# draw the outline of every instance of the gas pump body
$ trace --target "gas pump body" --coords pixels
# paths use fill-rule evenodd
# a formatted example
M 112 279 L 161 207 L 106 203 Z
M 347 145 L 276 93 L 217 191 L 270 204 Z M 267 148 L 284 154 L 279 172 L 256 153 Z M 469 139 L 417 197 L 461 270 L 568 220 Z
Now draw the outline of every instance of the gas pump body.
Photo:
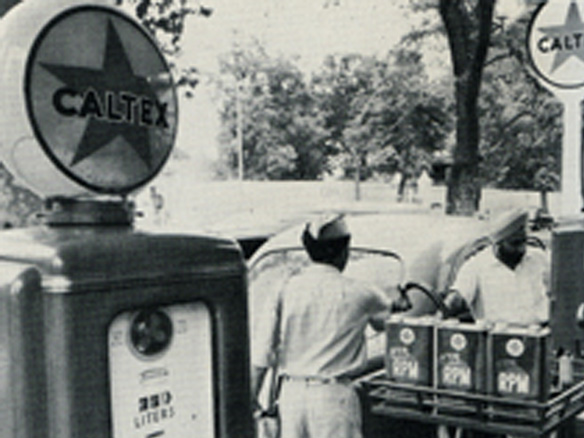
M 3 233 L 0 237 L 0 272 L 3 283 L 0 287 L 0 436 L 14 438 L 84 438 L 173 436 L 164 432 L 178 420 L 190 433 L 180 437 L 248 437 L 250 430 L 247 321 L 244 267 L 239 249 L 231 241 L 181 235 L 152 235 L 135 232 L 126 227 L 41 227 Z M 208 312 L 209 336 L 193 333 L 195 340 L 211 343 L 201 351 L 212 352 L 208 357 L 183 357 L 172 352 L 181 346 L 177 339 L 195 329 L 188 318 L 171 320 L 174 329 L 167 348 L 153 357 L 136 352 L 131 337 L 115 332 L 115 320 L 129 314 L 129 321 L 143 309 L 166 312 L 194 306 Z M 179 381 L 182 387 L 191 389 L 198 398 L 210 384 L 211 393 L 188 406 L 173 380 L 185 367 L 193 370 L 193 381 Z M 116 389 L 112 388 L 117 366 L 112 359 L 116 355 L 127 362 L 127 355 L 115 354 L 115 347 L 135 358 Z M 155 406 L 148 407 L 148 401 L 158 396 Z M 209 382 L 197 382 L 197 378 L 212 378 Z
M 584 223 L 577 221 L 568 222 L 566 221 L 555 228 L 552 237 L 552 301 L 551 324 L 555 350 L 560 349 L 565 353 L 581 357 L 584 346 L 584 314 L 579 316 L 579 311 L 584 310 Z

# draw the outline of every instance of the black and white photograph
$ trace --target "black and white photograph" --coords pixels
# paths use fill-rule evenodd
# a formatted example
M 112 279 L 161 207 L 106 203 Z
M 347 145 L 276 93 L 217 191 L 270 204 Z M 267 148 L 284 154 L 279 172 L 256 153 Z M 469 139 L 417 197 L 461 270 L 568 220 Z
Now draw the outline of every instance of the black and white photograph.
M 0 438 L 584 438 L 584 0 L 0 0 Z

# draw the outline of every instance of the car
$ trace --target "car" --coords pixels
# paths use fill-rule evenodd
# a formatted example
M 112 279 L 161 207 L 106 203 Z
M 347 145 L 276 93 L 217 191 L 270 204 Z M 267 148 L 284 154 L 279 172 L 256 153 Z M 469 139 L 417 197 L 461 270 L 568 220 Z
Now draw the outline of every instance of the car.
M 488 223 L 476 218 L 449 216 L 424 210 L 417 213 L 412 212 L 351 214 L 344 217 L 352 235 L 349 261 L 344 275 L 373 282 L 393 299 L 405 290 L 411 290 L 409 295 L 414 307 L 407 314 L 414 316 L 436 312 L 436 293 L 448 287 L 461 263 L 468 257 L 488 244 Z M 250 310 L 256 308 L 256 301 L 266 301 L 266 294 L 276 293 L 279 285 L 309 262 L 299 238 L 306 223 L 300 223 L 285 230 L 268 239 L 249 260 Z
M 447 290 L 454 280 L 459 269 L 468 258 L 490 246 L 488 221 L 477 217 L 449 216 L 437 211 L 421 209 L 414 211 L 348 213 L 344 217 L 352 236 L 349 261 L 343 273 L 348 276 L 373 283 L 390 297 L 396 299 L 406 293 L 412 304 L 412 308 L 404 313 L 409 316 L 419 316 L 434 314 L 443 309 L 440 292 Z M 306 220 L 272 236 L 252 255 L 248 262 L 250 323 L 253 333 L 253 322 L 264 303 L 271 301 L 289 277 L 300 271 L 309 261 L 301 242 L 301 234 L 306 224 Z M 368 362 L 363 374 L 384 367 L 385 335 L 368 329 L 367 336 Z M 272 403 L 274 379 L 268 379 L 260 402 L 266 406 Z M 411 433 L 402 436 L 427 436 L 429 430 L 421 425 L 412 426 L 408 424 L 405 428 Z M 530 237 L 531 243 L 543 247 L 549 239 L 549 230 Z M 374 424 L 383 424 L 383 418 Z
M 439 293 L 448 289 L 454 280 L 459 269 L 465 261 L 489 245 L 489 221 L 479 217 L 450 216 L 424 209 L 410 210 L 388 212 L 356 212 L 345 214 L 345 220 L 352 235 L 350 257 L 344 273 L 349 276 L 373 282 L 393 299 L 398 298 L 400 294 L 406 292 L 413 305 L 406 315 L 417 316 L 433 313 L 440 309 Z M 266 294 L 274 294 L 284 281 L 309 261 L 301 242 L 301 234 L 307 222 L 316 215 L 343 214 L 339 211 L 321 212 L 304 215 L 304 220 L 268 238 L 248 260 L 250 294 L 250 308 L 254 310 L 256 301 L 266 301 Z M 550 246 L 551 233 L 548 228 L 530 233 L 528 243 L 545 249 Z

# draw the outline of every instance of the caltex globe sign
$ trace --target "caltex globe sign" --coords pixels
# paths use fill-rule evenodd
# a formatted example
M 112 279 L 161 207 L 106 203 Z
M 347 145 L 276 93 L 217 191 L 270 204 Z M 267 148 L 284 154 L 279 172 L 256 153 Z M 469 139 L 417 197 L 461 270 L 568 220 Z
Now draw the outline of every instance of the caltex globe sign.
M 153 40 L 133 19 L 109 6 L 81 4 L 58 11 L 43 24 L 32 41 L 23 64 L 23 103 L 30 132 L 19 133 L 22 138 L 9 139 L 7 162 L 15 174 L 44 195 L 75 195 L 85 191 L 104 194 L 125 194 L 143 186 L 159 172 L 168 158 L 174 142 L 177 126 L 177 100 L 169 68 Z
M 531 65 L 541 83 L 556 95 L 563 105 L 562 166 L 561 197 L 561 214 L 565 216 L 580 215 L 584 207 L 584 194 L 582 190 L 582 145 L 581 102 L 584 97 L 584 22 L 581 15 L 584 10 L 584 1 L 570 0 L 549 0 L 538 7 L 533 16 L 528 30 L 527 47 Z
M 533 16 L 529 28 L 527 45 L 531 63 L 537 74 L 541 77 L 550 85 L 559 89 L 576 89 L 584 86 L 584 25 L 582 14 L 584 7 L 584 2 L 563 0 L 557 1 L 552 0 L 546 4 L 542 4 Z

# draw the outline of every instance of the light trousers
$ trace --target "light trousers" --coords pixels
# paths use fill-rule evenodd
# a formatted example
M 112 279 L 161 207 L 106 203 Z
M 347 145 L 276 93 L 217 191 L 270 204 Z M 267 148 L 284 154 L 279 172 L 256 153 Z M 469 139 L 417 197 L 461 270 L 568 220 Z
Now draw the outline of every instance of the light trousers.
M 351 385 L 344 383 L 326 383 L 310 381 L 294 381 L 283 381 L 279 401 L 281 424 L 281 438 L 362 438 L 362 428 L 361 409 L 359 399 L 355 390 Z

